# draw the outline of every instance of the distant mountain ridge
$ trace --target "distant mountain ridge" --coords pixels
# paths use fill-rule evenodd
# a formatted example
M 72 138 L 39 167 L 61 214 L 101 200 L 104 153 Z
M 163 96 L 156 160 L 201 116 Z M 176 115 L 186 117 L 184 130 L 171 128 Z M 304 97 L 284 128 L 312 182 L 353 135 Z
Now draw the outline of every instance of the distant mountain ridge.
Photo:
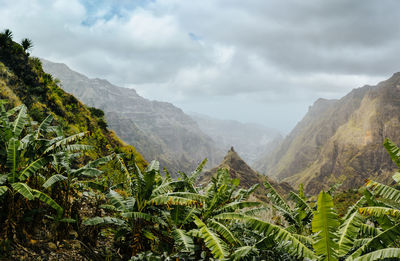
M 396 73 L 389 79 L 380 83 L 376 86 L 365 86 L 354 90 L 339 100 L 331 100 L 319 99 L 310 107 L 308 112 L 292 131 L 271 154 L 257 161 L 256 169 L 265 174 L 280 180 L 287 181 L 293 186 L 303 183 L 306 190 L 314 194 L 334 183 L 342 183 L 342 189 L 355 188 L 363 184 L 366 178 L 372 178 L 384 181 L 394 171 L 395 167 L 383 146 L 384 138 L 389 138 L 396 142 L 400 141 L 400 73 Z
M 267 154 L 272 151 L 283 138 L 277 130 L 263 126 L 263 125 L 252 123 L 242 123 L 237 121 L 216 119 L 211 117 L 196 113 L 190 113 L 190 115 L 197 123 L 202 131 L 214 140 L 215 143 L 226 152 L 231 146 L 235 147 L 245 161 L 251 165 L 253 164 L 256 159 L 260 157 L 260 155 Z
M 223 155 L 222 151 L 216 147 L 211 139 L 200 130 L 196 122 L 187 115 L 180 109 L 167 102 L 151 101 L 139 96 L 135 90 L 116 86 L 103 79 L 91 79 L 68 68 L 65 64 L 55 63 L 42 59 L 44 70 L 60 80 L 64 90 L 74 95 L 86 104 L 103 110 L 110 128 L 114 130 L 124 141 L 136 147 L 148 161 L 155 158 L 172 173 L 178 171 L 189 171 L 194 169 L 204 158 L 208 158 L 211 166 L 220 161 Z

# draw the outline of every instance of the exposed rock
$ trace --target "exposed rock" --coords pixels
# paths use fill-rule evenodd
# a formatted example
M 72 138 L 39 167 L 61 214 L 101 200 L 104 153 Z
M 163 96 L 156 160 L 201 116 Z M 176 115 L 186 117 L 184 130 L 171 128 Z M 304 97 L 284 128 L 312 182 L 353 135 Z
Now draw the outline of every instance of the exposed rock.
M 256 184 L 260 184 L 259 188 L 256 190 L 255 195 L 258 199 L 262 200 L 266 200 L 266 192 L 263 185 L 264 181 L 268 180 L 271 185 L 282 195 L 286 195 L 294 189 L 286 182 L 279 183 L 270 178 L 269 178 L 258 173 L 249 167 L 247 163 L 237 154 L 237 153 L 232 146 L 226 155 L 220 165 L 206 172 L 200 177 L 199 182 L 201 184 L 206 184 L 210 181 L 211 177 L 216 175 L 217 171 L 220 169 L 226 169 L 229 171 L 231 178 L 240 180 L 240 187 L 248 188 Z
M 42 60 L 44 70 L 61 80 L 63 89 L 71 93 L 89 106 L 95 107 L 104 111 L 109 127 L 115 131 L 119 137 L 129 144 L 134 145 L 148 161 L 155 159 L 159 160 L 162 166 L 167 167 L 172 173 L 176 171 L 191 171 L 205 158 L 209 158 L 209 165 L 213 166 L 222 159 L 223 152 L 217 148 L 211 138 L 202 132 L 195 121 L 180 109 L 167 102 L 151 101 L 139 96 L 134 89 L 124 88 L 116 86 L 103 79 L 91 79 L 70 69 L 64 64 Z
M 307 192 L 314 194 L 336 183 L 343 183 L 341 189 L 356 188 L 364 183 L 366 178 L 373 178 L 384 182 L 395 171 L 395 166 L 383 146 L 383 142 L 386 137 L 396 142 L 400 140 L 400 74 L 396 73 L 389 79 L 380 83 L 376 86 L 365 86 L 354 90 L 340 100 L 328 100 L 320 99 L 315 102 L 303 119 L 275 150 L 272 154 L 258 161 L 257 169 L 269 176 L 288 182 L 293 186 L 303 183 Z

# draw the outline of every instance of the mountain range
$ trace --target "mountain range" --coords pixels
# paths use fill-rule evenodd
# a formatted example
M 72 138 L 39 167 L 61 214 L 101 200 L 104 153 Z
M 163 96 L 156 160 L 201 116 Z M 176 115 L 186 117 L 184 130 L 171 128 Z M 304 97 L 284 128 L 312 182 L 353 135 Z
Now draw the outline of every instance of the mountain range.
M 136 147 L 148 161 L 155 159 L 159 160 L 161 165 L 165 167 L 172 173 L 179 171 L 191 171 L 205 158 L 209 158 L 209 165 L 217 164 L 223 157 L 222 151 L 217 148 L 211 138 L 204 134 L 193 119 L 171 103 L 148 100 L 138 95 L 135 90 L 116 86 L 104 79 L 90 79 L 84 75 L 74 71 L 62 63 L 55 63 L 42 59 L 43 66 L 46 71 L 59 79 L 64 90 L 72 94 L 86 104 L 104 110 L 109 127 L 115 131 L 124 141 Z
M 51 62 L 42 58 L 43 69 L 61 81 L 61 85 L 64 90 L 72 94 L 89 106 L 95 107 L 104 111 L 109 128 L 113 130 L 127 143 L 135 146 L 148 161 L 156 159 L 172 173 L 179 171 L 192 171 L 204 158 L 208 158 L 208 168 L 215 166 L 223 159 L 224 151 L 228 150 L 231 146 L 235 146 L 244 156 L 245 160 L 251 163 L 260 155 L 271 149 L 281 137 L 278 131 L 256 124 L 246 124 L 235 121 L 221 120 L 198 114 L 188 115 L 179 108 L 170 103 L 157 101 L 151 101 L 142 97 L 133 89 L 115 86 L 106 80 L 96 78 L 91 79 L 80 73 L 73 71 L 65 64 Z
M 366 86 L 355 89 L 341 99 L 335 100 L 318 99 L 309 109 L 305 116 L 273 152 L 257 160 L 254 167 L 262 173 L 295 186 L 303 183 L 307 192 L 314 194 L 336 183 L 342 184 L 341 189 L 357 188 L 364 183 L 367 178 L 385 181 L 396 169 L 383 145 L 385 137 L 398 143 L 400 135 L 400 73 L 395 73 L 391 78 L 374 86 Z

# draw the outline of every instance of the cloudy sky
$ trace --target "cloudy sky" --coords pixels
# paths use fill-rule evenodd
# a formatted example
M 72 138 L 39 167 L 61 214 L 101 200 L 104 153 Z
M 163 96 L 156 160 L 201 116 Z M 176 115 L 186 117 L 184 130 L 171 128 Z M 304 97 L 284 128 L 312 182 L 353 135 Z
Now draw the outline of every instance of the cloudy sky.
M 302 118 L 311 104 L 318 98 L 340 98 L 352 89 L 384 80 L 400 69 L 400 1 L 338 0 L 290 0 L 284 1 L 244 0 L 87 0 L 0 0 L 0 30 L 12 29 L 15 41 L 27 37 L 34 41 L 33 55 L 54 61 L 65 63 L 73 69 L 92 77 L 104 78 L 119 86 L 134 88 L 146 98 L 171 102 L 188 112 L 193 111 L 221 118 L 234 119 L 244 122 L 256 122 L 276 128 L 286 133 Z

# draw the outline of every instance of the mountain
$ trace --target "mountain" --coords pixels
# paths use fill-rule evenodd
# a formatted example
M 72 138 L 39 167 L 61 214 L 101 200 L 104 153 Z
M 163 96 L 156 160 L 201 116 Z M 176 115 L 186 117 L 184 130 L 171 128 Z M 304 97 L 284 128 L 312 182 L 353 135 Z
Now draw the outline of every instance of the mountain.
M 197 123 L 202 131 L 210 137 L 212 138 L 216 145 L 224 151 L 226 151 L 233 146 L 242 156 L 245 161 L 252 165 L 256 159 L 263 155 L 267 154 L 273 150 L 283 138 L 279 132 L 271 128 L 268 128 L 262 125 L 253 123 L 243 123 L 232 120 L 222 120 L 195 113 L 190 113 L 190 115 Z
M 265 176 L 258 173 L 252 169 L 248 165 L 238 154 L 232 146 L 221 163 L 216 167 L 208 171 L 204 172 L 202 176 L 199 179 L 199 184 L 207 184 L 213 175 L 214 177 L 219 169 L 226 169 L 229 171 L 231 178 L 240 180 L 240 187 L 248 188 L 256 184 L 260 184 L 260 186 L 255 192 L 255 196 L 259 199 L 266 200 L 266 191 L 264 188 L 263 184 L 265 180 L 268 180 L 273 187 L 277 190 L 280 195 L 286 195 L 293 190 L 289 184 L 285 182 L 280 183 L 276 182 L 270 178 Z
M 147 164 L 141 154 L 137 152 L 133 146 L 128 145 L 118 138 L 116 134 L 106 128 L 107 124 L 104 119 L 102 111 L 94 108 L 89 108 L 79 101 L 72 95 L 67 93 L 59 87 L 50 74 L 44 73 L 41 62 L 38 58 L 31 58 L 21 45 L 15 42 L 9 37 L 5 37 L 5 34 L 0 34 L 0 99 L 4 99 L 8 102 L 7 107 L 11 108 L 18 105 L 25 104 L 32 119 L 37 122 L 42 122 L 50 113 L 58 124 L 62 127 L 65 134 L 70 135 L 82 132 L 86 132 L 90 133 L 82 142 L 92 146 L 93 149 L 85 153 L 85 157 L 96 159 L 103 156 L 108 155 L 113 152 L 126 154 L 126 159 L 134 159 L 140 168 L 144 168 Z M 134 161 L 127 161 L 128 165 Z
M 364 183 L 366 178 L 372 178 L 378 180 L 385 181 L 396 169 L 389 156 L 383 146 L 384 139 L 388 138 L 396 142 L 400 140 L 400 73 L 396 73 L 389 79 L 380 83 L 376 86 L 365 86 L 354 90 L 339 100 L 331 100 L 319 99 L 309 108 L 308 112 L 292 131 L 271 154 L 257 161 L 256 168 L 262 173 L 282 181 L 286 181 L 293 186 L 303 183 L 306 191 L 315 194 L 333 184 L 342 183 L 341 189 L 356 188 Z
M 179 171 L 189 171 L 194 169 L 204 158 L 208 158 L 210 165 L 216 164 L 222 158 L 223 154 L 214 144 L 212 140 L 200 130 L 196 122 L 187 115 L 180 109 L 167 102 L 151 101 L 139 96 L 134 89 L 118 87 L 103 79 L 90 79 L 84 75 L 76 72 L 61 63 L 55 63 L 42 59 L 44 69 L 60 80 L 64 90 L 73 94 L 86 104 L 103 110 L 110 128 L 114 130 L 124 141 L 136 147 L 143 155 L 147 161 L 155 159 L 159 160 L 161 165 L 165 167 L 172 173 Z

